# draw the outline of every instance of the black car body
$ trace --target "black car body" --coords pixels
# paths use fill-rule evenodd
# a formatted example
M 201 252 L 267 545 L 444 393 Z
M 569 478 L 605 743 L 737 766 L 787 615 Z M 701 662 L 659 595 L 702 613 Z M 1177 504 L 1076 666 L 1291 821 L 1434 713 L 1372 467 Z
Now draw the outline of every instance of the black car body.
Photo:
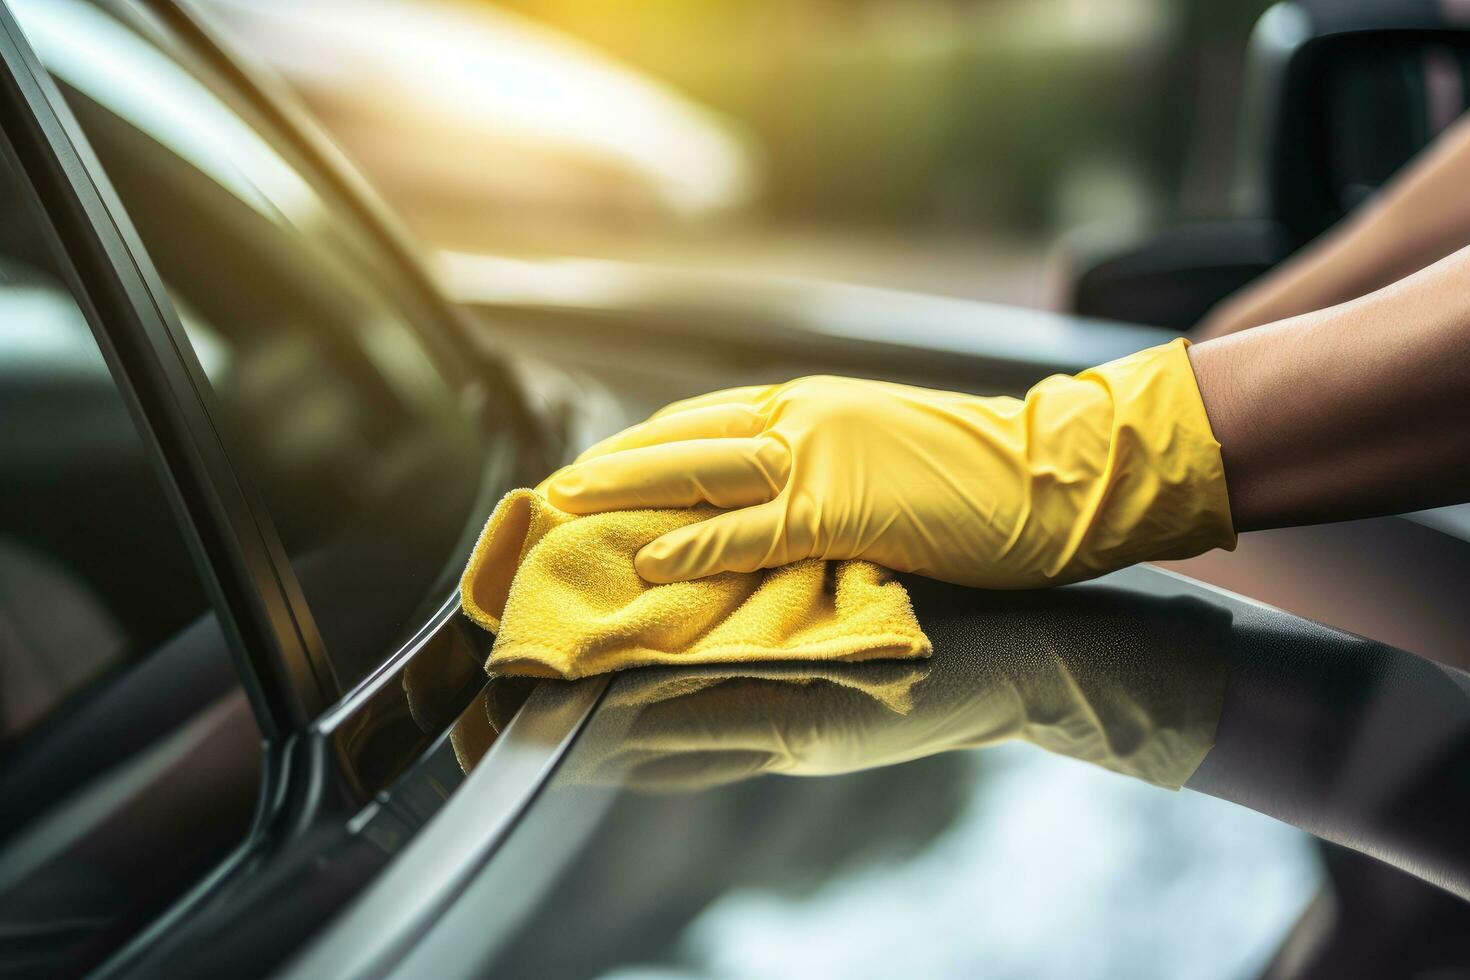
M 1077 369 L 1167 338 L 1161 330 L 855 289 L 697 279 L 638 283 L 625 307 L 445 297 L 390 218 L 287 98 L 185 7 L 74 1 L 12 3 L 0 16 L 5 335 L 3 409 L 4 755 L 0 762 L 0 972 L 18 975 L 554 976 L 646 967 L 714 970 L 690 930 L 718 900 L 763 889 L 802 899 L 831 882 L 922 851 L 960 820 L 988 754 L 918 743 L 884 755 L 889 716 L 844 734 L 847 756 L 820 778 L 781 778 L 765 743 L 741 741 L 777 721 L 748 711 L 708 712 L 710 742 L 619 766 L 648 713 L 618 698 L 637 678 L 531 683 L 483 675 L 491 639 L 458 615 L 454 581 L 478 526 L 501 492 L 536 481 L 580 443 L 684 393 L 759 377 L 837 370 L 981 390 L 1016 390 L 1051 371 Z M 1049 746 L 1081 757 L 1205 724 L 1214 744 L 1187 784 L 1331 840 L 1334 882 L 1358 875 L 1369 894 L 1395 889 L 1414 920 L 1358 935 L 1341 916 L 1295 964 L 1463 965 L 1470 877 L 1470 684 L 1463 673 L 1146 567 L 1047 595 L 1002 598 L 910 581 L 939 668 L 913 682 L 909 724 L 937 697 L 978 697 L 995 675 L 962 669 L 1008 651 L 1039 651 L 1086 691 L 1099 678 L 1139 703 L 1147 724 L 1101 718 L 1081 737 Z M 848 681 L 805 677 L 790 723 L 806 732 L 800 760 L 829 751 Z M 921 957 L 892 941 L 868 972 L 985 972 L 986 962 Z M 699 688 L 746 691 L 745 707 L 791 693 L 792 677 L 716 677 Z M 1002 874 L 962 892 L 980 917 L 1019 888 Z M 1187 863 L 1183 843 L 1142 844 L 1141 860 Z M 1444 575 L 1470 562 L 1464 542 L 1445 540 L 1453 556 L 1419 574 Z M 908 926 L 876 911 L 849 921 L 874 934 Z M 966 949 L 937 927 L 925 948 Z M 1126 973 L 1130 960 L 1101 958 L 1093 972 Z M 725 965 L 735 973 L 773 968 L 756 958 Z M 748 921 L 736 945 L 764 942 Z

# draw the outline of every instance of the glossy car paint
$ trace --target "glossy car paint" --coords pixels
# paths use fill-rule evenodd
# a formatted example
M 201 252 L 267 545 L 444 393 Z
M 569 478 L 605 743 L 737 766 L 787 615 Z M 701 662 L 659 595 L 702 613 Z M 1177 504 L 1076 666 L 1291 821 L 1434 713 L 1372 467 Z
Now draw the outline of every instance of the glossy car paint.
M 924 730 L 922 714 L 936 704 L 979 703 L 1007 678 L 965 666 L 1002 652 L 1059 664 L 1086 691 L 1126 679 L 1136 690 L 1170 689 L 1181 708 L 1211 707 L 1217 718 L 1213 748 L 1188 783 L 1189 790 L 1240 803 L 1410 870 L 1462 896 L 1470 895 L 1470 853 L 1461 830 L 1470 810 L 1470 685 L 1465 674 L 1158 571 L 1139 567 L 1082 585 L 1027 595 L 984 594 L 910 579 L 917 613 L 935 642 L 935 664 L 913 689 L 914 717 L 877 710 L 854 732 L 850 688 L 818 682 L 794 715 L 762 716 L 760 691 L 748 692 L 741 710 L 698 710 L 701 750 L 622 762 L 652 709 L 602 707 L 492 860 L 484 861 L 475 805 L 457 797 L 404 855 L 406 865 L 443 860 L 449 850 L 467 854 L 457 868 L 477 867 L 446 894 L 441 879 L 421 891 L 408 868 L 382 879 L 287 975 L 365 975 L 388 969 L 395 976 L 583 976 L 651 966 L 699 971 L 697 924 L 705 912 L 755 894 L 789 895 L 789 914 L 858 929 L 854 910 L 821 918 L 825 890 L 882 861 L 917 860 L 952 828 L 979 817 L 962 802 L 988 784 L 963 775 L 988 751 L 919 741 L 912 761 L 894 765 L 893 731 Z M 840 750 L 846 775 L 788 776 L 763 770 L 763 734 L 773 725 L 801 741 L 796 757 L 818 759 Z M 1002 852 L 986 851 L 972 887 L 940 878 L 979 915 L 1018 887 L 996 879 Z M 592 696 L 598 680 L 541 686 L 559 691 L 527 703 L 515 725 L 535 725 L 540 712 Z M 872 929 L 929 929 L 924 946 L 968 948 L 943 922 L 903 918 L 898 906 Z M 1169 868 L 1199 845 L 1186 839 L 1149 844 L 1148 858 Z M 1196 827 L 1208 827 L 1228 803 L 1205 807 L 1183 797 L 1159 807 L 1188 807 Z M 902 973 L 905 965 L 870 949 L 870 975 Z M 1032 872 L 1060 891 L 1069 887 L 1066 869 L 1039 864 Z M 490 782 L 497 756 L 492 750 L 471 773 L 466 789 Z M 369 969 L 355 954 L 374 924 L 381 939 Z M 846 674 L 853 683 L 890 665 L 852 665 Z M 989 806 L 1045 806 L 1044 801 L 1024 794 Z M 616 704 L 619 689 L 642 677 L 616 677 L 603 700 Z M 1100 722 L 1107 740 L 1127 742 L 1126 727 Z M 1139 948 L 1167 951 L 1167 925 Z M 1050 943 L 1067 947 L 1069 919 L 1061 917 Z M 1184 716 L 1174 716 L 1148 737 L 1167 739 Z M 783 681 L 755 679 L 775 702 Z M 1155 719 L 1171 714 L 1172 702 L 1154 701 Z M 496 749 L 508 752 L 517 738 L 514 725 Z M 1085 858 L 1106 844 L 1070 846 Z M 672 681 L 701 672 L 661 669 Z M 806 942 L 821 951 L 829 937 L 811 935 Z M 1006 766 L 1042 766 L 1011 755 Z M 1369 764 L 1361 748 L 1366 738 L 1375 747 Z M 878 768 L 864 770 L 865 750 Z

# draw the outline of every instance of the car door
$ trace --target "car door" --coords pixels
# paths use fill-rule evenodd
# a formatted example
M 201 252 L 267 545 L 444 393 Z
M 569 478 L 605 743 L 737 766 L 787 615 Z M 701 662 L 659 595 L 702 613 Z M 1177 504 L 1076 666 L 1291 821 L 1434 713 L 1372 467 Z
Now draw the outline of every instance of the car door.
M 0 210 L 5 215 L 0 256 L 0 570 L 0 882 L 0 975 L 71 975 L 99 962 L 245 841 L 252 823 L 261 767 L 260 730 L 231 659 L 225 626 L 191 555 L 161 476 L 161 462 L 134 417 L 84 312 L 87 303 L 8 142 L 0 146 Z
M 164 968 L 255 975 L 267 969 L 348 899 L 433 813 L 454 784 L 449 728 L 483 686 L 484 635 L 462 628 L 453 594 L 460 561 L 490 504 L 543 448 L 499 366 L 457 347 L 450 316 L 370 205 L 236 69 L 192 19 L 170 7 L 62 2 L 0 10 L 4 131 L 13 145 L 5 228 L 17 243 L 6 325 L 18 416 L 7 508 L 6 613 L 19 608 L 35 644 L 7 649 L 6 822 L 5 898 L 13 934 L 35 948 L 15 962 L 150 975 Z M 98 757 L 89 770 L 53 746 L 85 747 Z M 95 853 L 129 854 L 110 879 Z M 65 810 L 92 801 L 86 835 Z M 37 880 L 57 891 L 53 909 L 35 901 Z M 112 899 L 87 905 L 82 891 L 105 884 Z M 179 853 L 171 865 L 148 842 L 171 841 Z

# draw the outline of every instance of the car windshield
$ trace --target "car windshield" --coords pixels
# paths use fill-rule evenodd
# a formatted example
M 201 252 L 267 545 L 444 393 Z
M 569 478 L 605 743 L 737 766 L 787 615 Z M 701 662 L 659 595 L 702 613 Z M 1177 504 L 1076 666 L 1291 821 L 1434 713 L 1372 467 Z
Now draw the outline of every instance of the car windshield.
M 67 98 L 161 274 L 197 355 L 291 559 L 342 688 L 370 673 L 445 597 L 479 515 L 486 454 L 461 392 L 431 355 L 409 306 L 394 293 L 395 272 L 310 175 L 210 70 L 170 44 L 159 26 L 131 12 L 51 0 L 15 4 L 25 32 Z

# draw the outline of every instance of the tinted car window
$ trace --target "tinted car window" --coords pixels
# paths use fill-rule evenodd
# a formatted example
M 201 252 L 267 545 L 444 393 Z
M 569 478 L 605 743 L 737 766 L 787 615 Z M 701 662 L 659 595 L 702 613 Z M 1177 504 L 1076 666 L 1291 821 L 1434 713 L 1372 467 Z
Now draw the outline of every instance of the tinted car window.
M 34 203 L 5 147 L 0 145 L 0 439 L 0 853 L 0 975 L 71 975 L 96 962 L 207 872 L 244 838 L 250 824 L 259 781 L 260 737 L 220 630 L 148 452 L 83 315 L 47 245 Z
M 79 2 L 19 3 L 22 26 L 65 94 L 156 264 L 288 551 L 341 685 L 349 686 L 377 665 L 447 595 L 475 524 L 483 455 L 474 427 L 467 423 L 459 389 L 447 378 L 384 283 L 388 277 L 355 224 L 351 224 L 223 84 L 160 33 L 159 27 Z
M 7 746 L 39 726 L 72 695 L 150 649 L 204 612 L 207 603 L 164 497 L 80 308 L 54 272 L 36 228 L 25 217 L 12 170 L 0 175 L 0 311 L 0 496 L 0 595 L 6 628 L 1 632 L 0 737 Z

